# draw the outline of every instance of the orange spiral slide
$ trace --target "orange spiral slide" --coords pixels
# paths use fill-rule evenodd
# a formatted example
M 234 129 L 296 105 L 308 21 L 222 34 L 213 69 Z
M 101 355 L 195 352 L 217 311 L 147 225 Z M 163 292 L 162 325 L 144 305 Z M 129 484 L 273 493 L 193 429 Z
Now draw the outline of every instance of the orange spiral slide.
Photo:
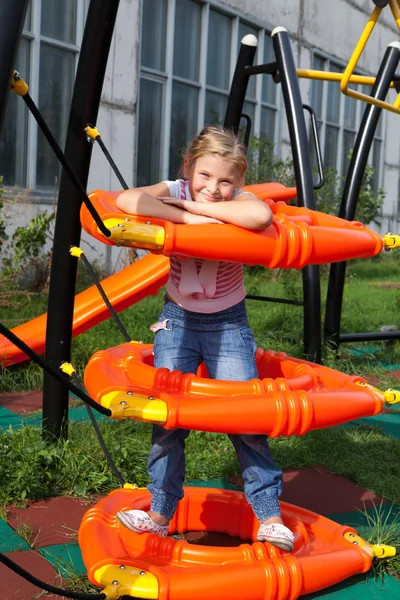
M 163 256 L 158 256 L 149 254 L 115 274 L 102 281 L 102 286 L 114 309 L 118 312 L 128 307 L 149 295 L 157 293 L 160 287 L 166 283 L 169 271 L 169 259 Z M 110 314 L 96 287 L 92 286 L 75 297 L 72 333 L 73 337 L 78 335 L 110 317 Z M 38 317 L 11 330 L 38 354 L 44 353 L 45 343 L 47 313 Z M 5 367 L 29 359 L 26 355 L 6 338 L 0 334 L 0 361 Z

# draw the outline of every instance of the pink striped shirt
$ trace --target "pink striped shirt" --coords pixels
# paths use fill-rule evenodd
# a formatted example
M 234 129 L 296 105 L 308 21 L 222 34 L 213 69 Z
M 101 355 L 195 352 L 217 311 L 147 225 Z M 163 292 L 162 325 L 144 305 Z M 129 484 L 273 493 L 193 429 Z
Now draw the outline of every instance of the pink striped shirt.
M 188 258 L 170 257 L 170 273 L 166 288 L 168 295 L 180 306 L 189 311 L 201 313 L 212 313 L 221 311 L 233 306 L 243 300 L 246 294 L 244 284 L 243 265 L 237 263 Z M 182 180 L 164 181 L 168 186 L 171 197 L 192 200 L 187 182 Z M 243 191 L 238 189 L 234 196 L 242 195 Z

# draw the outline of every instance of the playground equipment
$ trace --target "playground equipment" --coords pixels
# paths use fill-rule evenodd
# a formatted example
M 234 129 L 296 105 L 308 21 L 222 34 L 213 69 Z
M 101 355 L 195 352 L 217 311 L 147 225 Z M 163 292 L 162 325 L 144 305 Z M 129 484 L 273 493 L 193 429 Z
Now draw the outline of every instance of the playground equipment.
M 153 368 L 153 346 L 136 343 L 130 343 L 97 352 L 90 360 L 85 370 L 85 386 L 92 398 L 111 411 L 111 417 L 120 420 L 128 418 L 160 424 L 166 429 L 182 428 L 225 433 L 266 434 L 271 437 L 297 435 L 303 435 L 310 430 L 329 427 L 381 412 L 384 403 L 400 402 L 400 392 L 393 390 L 382 392 L 370 385 L 361 377 L 347 375 L 326 367 L 287 356 L 286 354 L 258 349 L 256 359 L 259 378 L 244 382 L 209 379 L 203 364 L 196 375 Z
M 156 293 L 167 281 L 169 270 L 169 260 L 163 256 L 156 256 L 150 254 L 102 281 L 102 286 L 104 291 L 116 312 L 122 311 L 145 297 Z M 94 285 L 75 297 L 72 331 L 73 338 L 110 317 L 110 313 Z M 45 345 L 47 314 L 44 314 L 13 329 L 12 332 L 39 354 L 43 353 Z M 14 345 L 5 337 L 0 335 L 0 362 L 6 367 L 23 361 L 28 358 L 21 349 Z
M 142 248 L 167 255 L 180 255 L 211 260 L 218 260 L 264 266 L 270 268 L 302 268 L 308 265 L 328 263 L 356 258 L 364 258 L 376 255 L 385 247 L 396 247 L 396 236 L 387 236 L 383 238 L 360 223 L 350 222 L 314 211 L 288 206 L 284 203 L 274 208 L 273 197 L 275 184 L 271 184 L 270 205 L 275 214 L 271 226 L 260 232 L 249 231 L 233 225 L 193 225 L 189 227 L 154 218 L 140 217 L 133 215 L 127 216 L 114 205 L 119 192 L 109 192 L 98 190 L 90 194 L 91 201 L 110 233 L 107 238 L 99 231 L 97 224 L 85 205 L 82 207 L 81 216 L 82 225 L 86 232 L 107 244 L 115 244 Z M 265 193 L 268 193 L 269 184 L 265 184 Z M 210 239 L 214 240 L 212 246 L 208 243 Z
M 149 495 L 146 490 L 118 490 L 103 500 L 85 516 L 80 531 L 80 542 L 91 580 L 105 588 L 101 598 L 115 598 L 127 593 L 139 597 L 170 599 L 225 597 L 253 600 L 291 598 L 321 589 L 353 574 L 363 572 L 371 566 L 372 557 L 389 555 L 392 549 L 377 549 L 366 544 L 349 528 L 343 528 L 310 512 L 282 504 L 284 519 L 296 533 L 296 546 L 293 555 L 286 555 L 264 543 L 244 544 L 237 550 L 221 549 L 196 552 L 186 544 L 145 534 L 138 536 L 116 525 L 115 514 L 118 510 L 135 507 L 145 509 L 149 508 Z M 271 414 L 265 414 L 265 427 L 271 435 L 303 433 L 314 426 L 323 427 L 361 414 L 373 414 L 381 409 L 383 400 L 392 403 L 398 399 L 394 392 L 379 392 L 358 378 L 337 377 L 322 367 L 274 353 L 258 353 L 260 379 L 250 383 L 251 389 L 235 388 L 229 397 L 223 382 L 213 381 L 210 389 L 203 373 L 185 378 L 164 371 L 151 371 L 150 348 L 142 346 L 140 355 L 136 355 L 136 365 L 150 381 L 149 389 L 142 380 L 131 389 L 129 377 L 121 383 L 119 376 L 130 374 L 130 362 L 139 345 L 127 344 L 102 356 L 96 355 L 88 366 L 88 381 L 94 385 L 91 369 L 113 389 L 97 391 L 103 402 L 109 402 L 110 407 L 100 412 L 118 418 L 132 417 L 164 423 L 166 427 L 181 424 L 206 429 L 204 424 L 192 419 L 201 417 L 196 403 L 184 405 L 178 394 L 195 385 L 202 387 L 203 401 L 212 399 L 215 407 L 221 401 L 228 401 L 231 410 L 233 396 L 239 395 L 240 403 L 263 399 L 252 416 L 268 407 Z M 350 250 L 333 249 L 338 260 L 359 256 L 372 256 L 384 247 L 394 247 L 399 243 L 395 235 L 382 239 L 360 225 L 333 220 L 323 225 L 325 216 L 311 213 L 313 198 L 309 165 L 303 159 L 307 153 L 304 123 L 299 116 L 299 95 L 288 35 L 284 28 L 276 28 L 273 36 L 278 68 L 282 83 L 291 136 L 295 141 L 295 166 L 299 202 L 307 209 L 298 209 L 275 203 L 272 233 L 258 235 L 269 252 L 262 245 L 264 265 L 277 266 L 287 250 L 293 254 L 286 267 L 310 265 L 305 282 L 311 301 L 306 308 L 318 313 L 316 270 L 312 265 L 332 257 L 321 253 L 323 234 L 328 230 L 336 241 L 338 232 L 342 238 L 357 240 Z M 221 531 L 247 539 L 254 539 L 255 519 L 241 493 L 190 489 L 181 503 L 170 532 L 192 529 Z M 201 244 L 195 248 L 191 239 L 185 238 L 183 245 L 167 245 L 173 237 L 183 239 L 165 222 L 160 222 L 149 242 L 148 229 L 141 224 L 140 241 L 131 236 L 135 244 L 153 244 L 152 250 L 196 254 Z M 75 194 L 73 189 L 68 192 L 75 200 L 67 205 L 72 225 L 65 236 L 60 233 L 67 220 L 60 217 L 56 237 L 60 244 L 58 259 L 53 258 L 52 282 L 56 282 L 53 272 L 58 269 L 65 276 L 65 256 L 58 260 L 77 234 L 76 219 L 82 193 Z M 105 18 L 107 27 L 96 28 L 96 43 L 90 47 L 108 48 L 118 2 L 100 4 L 91 1 L 90 8 L 93 27 Z M 113 230 L 130 229 L 120 221 L 106 224 L 96 214 L 94 220 L 103 234 L 103 240 L 120 243 L 128 238 L 115 236 Z M 89 152 L 82 161 L 81 145 L 71 138 L 67 143 L 67 150 L 77 168 L 83 163 L 79 179 L 84 181 Z M 81 112 L 82 94 L 74 95 L 72 114 L 83 114 L 84 122 L 96 120 L 87 115 L 89 104 L 96 114 L 99 94 L 94 93 Z M 256 419 L 245 421 L 243 413 L 238 410 L 235 423 L 227 422 L 227 427 L 252 431 L 256 426 Z M 49 312 L 49 327 L 57 340 L 60 306 L 51 294 L 50 305 L 54 308 L 52 325 Z M 92 69 L 100 81 L 104 73 L 104 58 L 89 52 Z M 57 363 L 60 352 L 55 343 L 53 356 L 48 343 L 45 354 Z M 215 420 L 210 430 L 222 431 L 221 414 Z M 224 224 L 219 231 L 226 231 L 230 240 L 236 229 Z M 68 264 L 68 282 L 73 292 L 74 284 L 69 276 L 74 272 Z M 360 406 L 350 406 L 347 398 L 350 393 Z M 266 396 L 259 393 L 262 386 L 272 388 Z M 248 261 L 258 264 L 258 258 L 253 252 Z M 136 393 L 133 407 L 125 400 Z M 108 377 L 114 368 L 118 375 L 115 381 Z M 137 396 L 142 391 L 148 396 L 140 403 Z M 273 255 L 272 245 L 277 245 L 279 257 Z M 147 395 L 155 390 L 160 392 L 159 398 Z M 230 255 L 225 260 L 239 260 L 238 255 Z M 62 303 L 68 314 L 69 298 Z M 23 16 L 23 3 L 19 2 L 18 6 Z M 176 383 L 184 385 L 177 393 Z M 70 351 L 68 338 L 64 350 Z M 119 406 L 113 413 L 115 398 Z M 83 44 L 81 56 L 88 50 Z M 178 409 L 172 405 L 179 398 Z
M 239 131 L 239 125 L 242 117 L 246 119 L 246 138 L 250 132 L 251 120 L 248 115 L 242 114 L 249 77 L 261 73 L 269 73 L 282 83 L 282 90 L 287 115 L 299 205 L 314 208 L 314 199 L 307 133 L 302 109 L 308 110 L 312 116 L 312 109 L 302 103 L 298 82 L 298 77 L 341 82 L 346 81 L 342 91 L 354 97 L 353 90 L 347 84 L 374 85 L 370 95 L 356 93 L 360 99 L 368 102 L 353 152 L 344 190 L 339 216 L 349 220 L 354 220 L 360 190 L 375 131 L 382 108 L 389 108 L 399 113 L 399 95 L 394 108 L 384 101 L 389 88 L 394 86 L 398 92 L 400 77 L 395 73 L 399 60 L 400 43 L 396 42 L 389 44 L 376 77 L 372 78 L 353 74 L 354 70 L 383 8 L 389 4 L 398 28 L 400 28 L 400 4 L 398 0 L 374 0 L 375 7 L 372 14 L 344 73 L 337 73 L 296 69 L 292 57 L 287 37 L 282 30 L 273 39 L 276 61 L 268 64 L 253 66 L 255 47 L 250 40 L 241 47 L 230 93 L 224 126 Z M 337 349 L 340 342 L 366 340 L 399 339 L 400 332 L 382 332 L 362 334 L 340 334 L 340 326 L 346 264 L 342 261 L 331 265 L 327 297 L 324 330 L 324 340 Z M 303 284 L 304 344 L 304 355 L 310 360 L 321 362 L 321 321 L 319 272 L 317 266 L 307 266 L 302 273 Z M 318 137 L 314 132 L 320 179 L 318 188 L 323 180 Z M 278 300 L 256 296 L 251 297 L 258 300 Z M 315 133 L 315 116 L 310 122 Z M 292 303 L 284 298 L 278 301 Z
M 270 545 L 254 541 L 259 525 L 242 492 L 185 487 L 185 494 L 170 525 L 170 535 L 192 531 L 224 533 L 241 539 L 242 543 L 236 547 L 193 546 L 184 539 L 176 540 L 146 533 L 137 535 L 121 525 L 114 516 L 118 511 L 135 508 L 148 511 L 150 504 L 150 493 L 143 489 L 117 489 L 89 510 L 83 518 L 78 537 L 90 581 L 103 588 L 108 598 L 116 598 L 126 594 L 132 597 L 165 600 L 218 600 L 222 598 L 233 600 L 262 600 L 295 599 L 302 595 L 314 592 L 339 582 L 353 575 L 369 571 L 373 557 L 393 554 L 393 550 L 388 547 L 370 545 L 360 538 L 352 528 L 339 525 L 328 519 L 304 509 L 282 502 L 282 518 L 295 534 L 295 547 L 292 553 L 283 552 Z

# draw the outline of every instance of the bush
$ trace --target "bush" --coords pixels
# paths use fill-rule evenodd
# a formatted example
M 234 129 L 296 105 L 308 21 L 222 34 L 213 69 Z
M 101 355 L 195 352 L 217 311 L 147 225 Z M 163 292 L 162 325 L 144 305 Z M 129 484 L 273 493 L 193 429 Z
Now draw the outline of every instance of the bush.
M 292 158 L 280 159 L 273 154 L 273 146 L 268 140 L 254 137 L 250 138 L 248 153 L 249 159 L 249 168 L 246 175 L 246 184 L 276 181 L 288 186 L 295 186 L 294 168 Z M 356 219 L 365 224 L 376 221 L 385 196 L 385 191 L 381 188 L 375 193 L 374 176 L 374 168 L 367 164 L 357 204 Z M 315 206 L 318 211 L 334 215 L 338 214 L 341 202 L 345 178 L 338 175 L 336 169 L 325 169 L 325 182 L 321 189 L 315 190 Z
M 0 187 L 0 246 L 2 262 L 2 270 L 1 279 L 3 289 L 12 290 L 24 285 L 35 292 L 43 290 L 49 275 L 51 253 L 43 250 L 48 239 L 52 237 L 52 228 L 55 217 L 55 212 L 43 212 L 32 218 L 26 227 L 18 227 L 10 238 L 6 234 L 5 229 L 4 204 L 2 200 L 2 187 Z M 9 203 L 18 201 L 10 199 Z

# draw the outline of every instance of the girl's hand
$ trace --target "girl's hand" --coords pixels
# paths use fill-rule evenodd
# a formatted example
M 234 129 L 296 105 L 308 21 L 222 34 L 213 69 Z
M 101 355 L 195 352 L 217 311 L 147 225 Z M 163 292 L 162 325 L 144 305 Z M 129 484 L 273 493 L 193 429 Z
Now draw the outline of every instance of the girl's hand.
M 174 198 L 168 197 L 158 197 L 164 204 L 173 205 L 178 207 L 191 213 L 195 215 L 201 215 L 201 207 L 195 202 L 188 200 Z
M 185 224 L 224 224 L 224 222 L 215 218 L 202 215 L 201 212 L 201 206 L 196 203 L 196 202 L 168 197 L 157 197 L 157 199 L 162 201 L 165 205 L 173 205 L 185 211 L 184 216 Z
M 200 215 L 197 215 L 187 212 L 184 213 L 185 224 L 223 224 L 225 223 L 221 221 L 214 218 L 209 217 Z

